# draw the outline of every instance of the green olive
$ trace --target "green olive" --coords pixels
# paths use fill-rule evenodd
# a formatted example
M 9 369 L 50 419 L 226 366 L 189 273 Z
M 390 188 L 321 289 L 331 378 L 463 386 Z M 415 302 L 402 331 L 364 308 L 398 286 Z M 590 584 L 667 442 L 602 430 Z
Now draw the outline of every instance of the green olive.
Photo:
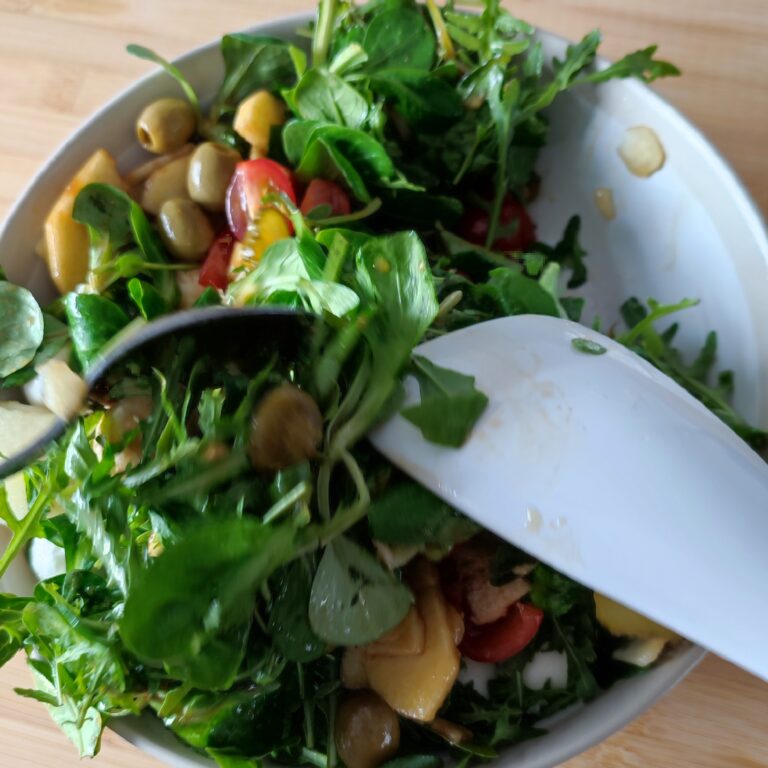
M 206 142 L 199 145 L 192 154 L 187 177 L 188 193 L 192 200 L 212 211 L 224 211 L 226 193 L 236 165 L 241 159 L 240 155 L 233 149 L 211 142 Z
M 191 137 L 194 133 L 196 128 L 196 116 L 189 103 L 179 98 L 163 98 L 149 104 L 139 116 L 136 127 L 137 135 L 139 141 L 145 149 L 155 154 L 164 154 L 173 152 L 181 148 Z
M 187 176 L 190 163 L 190 153 L 169 162 L 156 170 L 148 177 L 141 188 L 140 197 L 140 204 L 148 213 L 157 216 L 162 206 L 166 201 L 177 198 L 188 198 L 187 183 Z
M 283 384 L 269 391 L 262 399 L 255 410 L 249 444 L 249 452 L 252 463 L 257 469 L 275 471 L 288 467 L 315 456 L 323 434 L 323 420 L 317 405 L 311 396 L 292 384 Z
M 214 231 L 208 218 L 198 205 L 188 199 L 176 198 L 167 201 L 161 206 L 158 217 L 161 236 L 165 244 L 174 256 L 181 260 L 195 262 L 201 260 L 207 252 L 214 239 Z
M 400 735 L 398 716 L 379 696 L 369 691 L 359 691 L 345 697 L 338 708 L 335 726 L 335 742 L 339 756 L 348 768 L 375 768 L 395 755 L 399 747 Z

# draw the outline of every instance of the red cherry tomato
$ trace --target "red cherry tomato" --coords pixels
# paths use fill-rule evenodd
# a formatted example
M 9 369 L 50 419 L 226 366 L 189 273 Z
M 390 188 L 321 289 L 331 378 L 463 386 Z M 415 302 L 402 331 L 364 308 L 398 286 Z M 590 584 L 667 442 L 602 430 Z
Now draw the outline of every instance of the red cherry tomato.
M 509 234 L 502 234 L 492 243 L 492 249 L 499 251 L 519 251 L 524 250 L 531 246 L 536 240 L 536 230 L 535 225 L 522 204 L 507 193 L 503 201 L 498 230 L 513 228 L 516 221 L 516 228 Z M 470 208 L 465 211 L 459 225 L 459 232 L 464 239 L 477 245 L 485 245 L 489 226 L 490 212 L 479 208 Z
M 228 221 L 232 232 L 238 240 L 242 240 L 247 229 L 248 223 L 257 217 L 264 196 L 271 192 L 282 192 L 295 204 L 297 200 L 290 171 L 275 161 L 265 158 L 261 158 L 238 163 L 227 191 L 225 207 Z
M 210 286 L 225 291 L 229 282 L 229 269 L 235 237 L 228 232 L 221 235 L 214 240 L 202 265 L 199 278 L 199 285 L 206 287 Z
M 301 212 L 305 215 L 309 214 L 312 210 L 321 206 L 328 206 L 330 210 L 329 216 L 341 216 L 348 215 L 351 211 L 351 205 L 349 197 L 345 190 L 336 183 L 322 179 L 312 179 L 309 184 L 304 194 L 300 208 Z
M 490 624 L 479 626 L 466 621 L 464 637 L 458 650 L 466 657 L 479 662 L 496 663 L 509 659 L 523 650 L 533 639 L 537 633 L 544 617 L 542 610 L 530 604 L 517 602 L 509 610 L 506 616 Z

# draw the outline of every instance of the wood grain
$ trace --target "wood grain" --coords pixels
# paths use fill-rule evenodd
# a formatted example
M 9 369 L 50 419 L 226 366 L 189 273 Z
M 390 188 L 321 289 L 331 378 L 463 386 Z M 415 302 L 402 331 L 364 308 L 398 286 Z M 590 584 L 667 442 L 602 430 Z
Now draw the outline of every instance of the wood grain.
M 43 162 L 88 115 L 147 70 L 147 65 L 122 53 L 127 42 L 140 42 L 172 57 L 230 31 L 273 17 L 311 8 L 309 0 L 217 0 L 0 0 L 0 189 L 0 218 Z M 518 15 L 571 39 L 598 25 L 605 34 L 604 51 L 609 58 L 656 41 L 665 56 L 683 68 L 685 77 L 660 84 L 657 89 L 701 128 L 737 170 L 765 213 L 768 209 L 768 154 L 763 146 L 768 135 L 768 1 L 764 0 L 518 0 L 507 5 Z M 565 768 L 767 768 L 768 760 L 768 685 L 711 656 L 685 681 L 653 709 L 606 742 L 566 764 Z M 19 657 L 0 672 L 0 768 L 73 768 L 82 764 L 39 704 L 15 697 L 11 688 L 31 683 L 23 662 Z M 159 764 L 108 732 L 97 765 L 103 768 L 159 768 Z

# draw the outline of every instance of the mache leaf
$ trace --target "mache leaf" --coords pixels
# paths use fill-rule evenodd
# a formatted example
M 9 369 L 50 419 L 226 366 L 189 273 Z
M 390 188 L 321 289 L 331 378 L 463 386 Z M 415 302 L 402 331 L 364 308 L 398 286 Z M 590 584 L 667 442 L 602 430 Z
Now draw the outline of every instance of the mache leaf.
M 93 294 L 80 294 L 70 293 L 64 299 L 75 352 L 83 367 L 87 368 L 92 364 L 106 344 L 129 323 L 129 318 L 116 303 L 105 297 Z
M 178 67 L 165 59 L 150 49 L 136 44 L 129 44 L 126 49 L 128 53 L 139 58 L 155 63 L 165 70 L 167 74 L 177 81 L 191 105 L 198 115 L 200 115 L 200 104 L 199 99 L 194 89 Z
M 225 65 L 225 77 L 214 103 L 214 115 L 226 108 L 232 108 L 252 93 L 261 89 L 275 91 L 293 86 L 297 78 L 296 62 L 302 62 L 303 54 L 293 46 L 277 38 L 240 33 L 223 36 L 221 43 L 221 50 Z
M 8 376 L 23 368 L 32 361 L 43 340 L 44 334 L 44 321 L 43 314 L 36 300 L 28 290 L 1 280 L 0 285 L 0 379 Z
M 435 36 L 422 15 L 414 7 L 403 6 L 391 8 L 386 8 L 376 14 L 366 29 L 362 45 L 368 57 L 366 68 L 367 72 L 375 73 L 391 67 L 402 67 L 427 71 L 431 68 L 435 58 L 436 46 Z
M 333 540 L 326 548 L 313 581 L 309 604 L 309 617 L 312 628 L 318 637 L 334 645 L 361 645 L 373 641 L 400 623 L 412 604 L 411 592 L 387 571 L 364 549 L 345 537 L 341 536 Z
M 295 113 L 303 119 L 328 122 L 355 128 L 362 127 L 368 115 L 368 102 L 358 91 L 335 74 L 324 70 L 310 69 L 302 77 L 294 89 L 283 94 Z
M 313 631 L 309 618 L 309 603 L 312 584 L 312 576 L 306 563 L 301 561 L 296 561 L 289 566 L 282 579 L 270 615 L 268 628 L 276 648 L 290 661 L 306 663 L 318 658 L 326 652 L 327 645 Z
M 258 589 L 276 568 L 290 559 L 294 552 L 294 530 L 288 527 L 267 527 L 254 518 L 233 518 L 228 520 L 213 519 L 192 527 L 146 568 L 136 569 L 131 574 L 130 587 L 119 629 L 124 644 L 132 653 L 150 664 L 162 664 L 195 672 L 191 683 L 203 682 L 206 689 L 223 689 L 230 686 L 244 649 L 238 630 L 250 625 Z M 202 653 L 211 664 L 207 669 L 194 669 L 195 659 Z M 225 649 L 232 660 L 223 668 L 219 667 Z M 220 648 L 223 653 L 211 652 Z

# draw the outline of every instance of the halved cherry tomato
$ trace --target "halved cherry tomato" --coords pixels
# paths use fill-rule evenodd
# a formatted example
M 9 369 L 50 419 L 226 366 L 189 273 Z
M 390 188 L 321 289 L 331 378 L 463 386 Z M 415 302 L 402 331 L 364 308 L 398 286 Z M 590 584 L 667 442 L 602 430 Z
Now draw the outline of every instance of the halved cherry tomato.
M 304 194 L 300 208 L 301 212 L 305 215 L 309 214 L 312 210 L 321 206 L 327 206 L 331 209 L 327 216 L 341 216 L 348 215 L 351 211 L 351 205 L 349 197 L 345 190 L 336 183 L 322 179 L 312 179 L 309 184 Z
M 228 221 L 232 232 L 238 240 L 243 240 L 249 223 L 257 218 L 264 196 L 271 192 L 282 192 L 295 204 L 297 200 L 290 171 L 275 161 L 265 158 L 260 158 L 238 163 L 227 191 L 225 207 Z
M 465 620 L 465 632 L 459 649 L 463 656 L 479 662 L 496 663 L 509 659 L 519 653 L 533 640 L 541 625 L 544 615 L 542 610 L 528 603 L 516 602 L 509 610 L 506 616 L 490 624 L 479 626 Z
M 531 246 L 536 240 L 536 226 L 522 204 L 508 193 L 503 200 L 499 223 L 497 230 L 500 236 L 493 242 L 491 249 L 499 251 L 519 251 L 524 250 Z M 470 208 L 465 211 L 459 225 L 459 232 L 464 239 L 475 244 L 484 245 L 488 234 L 490 212 L 479 208 Z M 514 230 L 505 234 L 505 229 Z
M 235 238 L 231 233 L 227 232 L 216 238 L 210 247 L 200 271 L 199 284 L 205 287 L 211 286 L 220 290 L 226 290 L 229 282 L 228 274 Z

